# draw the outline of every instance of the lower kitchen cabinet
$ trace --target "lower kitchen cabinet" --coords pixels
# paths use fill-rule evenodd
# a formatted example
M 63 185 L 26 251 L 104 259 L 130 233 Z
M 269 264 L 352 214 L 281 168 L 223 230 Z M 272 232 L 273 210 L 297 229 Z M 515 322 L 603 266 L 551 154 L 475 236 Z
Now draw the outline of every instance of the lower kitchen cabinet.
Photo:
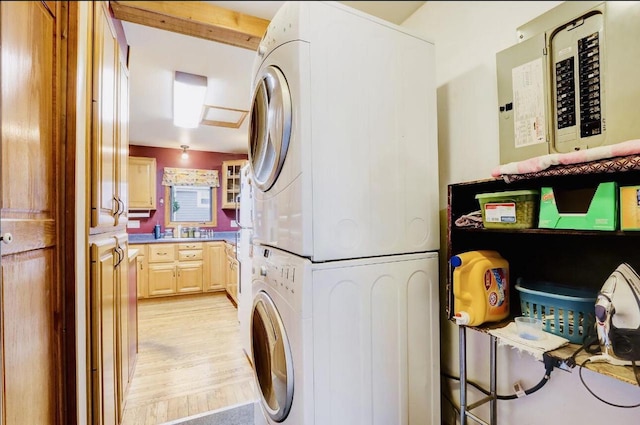
M 220 241 L 221 242 L 208 242 L 204 244 L 203 289 L 205 291 L 222 291 L 226 290 L 226 272 L 227 264 L 226 260 L 225 243 Z
M 227 279 L 229 266 L 225 249 L 225 242 L 221 241 L 209 242 L 194 242 L 184 243 L 154 243 L 131 245 L 139 250 L 137 266 L 138 292 L 138 299 L 142 298 L 166 296 L 214 291 L 223 291 L 228 289 L 228 283 Z
M 176 268 L 173 262 L 171 263 L 150 263 L 148 267 L 148 291 L 149 297 L 171 295 L 175 294 L 177 289 L 176 284 Z
M 226 282 L 227 282 L 226 288 L 227 292 L 234 302 L 237 304 L 238 283 L 239 263 L 236 257 L 235 246 L 231 244 L 227 243 L 225 247 L 227 262 Z
M 148 298 L 148 276 L 147 253 L 147 245 L 143 244 L 136 245 L 130 245 L 130 249 L 135 249 L 139 251 L 136 258 L 136 266 L 137 294 L 137 298 L 140 299 Z
M 203 265 L 202 261 L 190 261 L 186 262 L 182 262 L 177 265 L 177 293 L 195 293 L 202 292 L 203 286 Z

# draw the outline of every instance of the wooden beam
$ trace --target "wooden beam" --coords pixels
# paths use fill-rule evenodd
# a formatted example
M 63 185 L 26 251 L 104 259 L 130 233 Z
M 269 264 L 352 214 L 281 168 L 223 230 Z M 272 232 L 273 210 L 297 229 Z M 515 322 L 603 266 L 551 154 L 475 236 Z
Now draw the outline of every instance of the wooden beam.
M 268 26 L 270 21 L 230 10 L 209 4 L 203 1 L 111 1 L 110 4 L 115 18 L 134 23 L 205 39 L 256 51 L 260 41 Z

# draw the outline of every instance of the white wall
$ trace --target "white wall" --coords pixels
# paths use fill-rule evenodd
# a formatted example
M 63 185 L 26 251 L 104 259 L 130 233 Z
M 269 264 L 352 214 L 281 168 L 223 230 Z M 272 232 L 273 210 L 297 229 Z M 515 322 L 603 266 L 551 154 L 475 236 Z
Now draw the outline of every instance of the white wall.
M 447 184 L 490 178 L 490 170 L 499 163 L 498 118 L 495 59 L 496 53 L 516 43 L 516 28 L 561 3 L 557 1 L 532 2 L 472 1 L 427 1 L 425 5 L 404 22 L 404 26 L 434 42 L 436 47 L 436 74 L 438 90 L 438 135 L 440 162 L 440 204 L 443 254 L 446 250 L 446 220 Z M 640 408 L 630 409 L 611 407 L 593 397 L 582 384 L 577 369 L 570 373 L 556 369 L 551 375 L 551 380 L 539 391 L 522 399 L 498 402 L 498 422 L 503 425 L 524 425 L 580 423 L 588 424 L 603 423 L 618 424 L 639 422 Z M 519 353 L 507 347 L 498 347 L 498 394 L 513 394 L 512 386 L 517 380 L 526 388 L 534 387 L 544 375 L 544 366 L 526 353 Z M 623 405 L 640 403 L 640 388 L 585 370 L 583 377 L 593 391 L 606 400 Z M 442 301 L 441 324 L 442 370 L 458 376 L 458 327 L 446 320 L 444 313 L 446 259 L 442 259 L 441 296 Z M 467 366 L 470 379 L 488 386 L 488 369 L 489 336 L 472 331 L 467 331 Z M 443 423 L 453 423 L 455 415 L 443 398 Z M 458 401 L 457 384 L 447 379 L 442 379 L 446 394 L 453 388 L 453 400 Z M 472 411 L 488 420 L 488 411 L 486 405 Z M 480 399 L 477 390 L 469 389 L 469 403 Z

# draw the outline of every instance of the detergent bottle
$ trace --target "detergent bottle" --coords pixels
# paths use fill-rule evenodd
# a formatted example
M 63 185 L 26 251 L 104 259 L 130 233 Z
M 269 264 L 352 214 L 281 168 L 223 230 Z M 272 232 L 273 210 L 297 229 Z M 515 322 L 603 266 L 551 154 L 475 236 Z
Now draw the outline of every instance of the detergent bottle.
M 450 262 L 453 268 L 454 317 L 458 325 L 476 326 L 488 322 L 499 321 L 509 316 L 509 264 L 498 252 L 487 250 L 463 252 L 450 258 Z

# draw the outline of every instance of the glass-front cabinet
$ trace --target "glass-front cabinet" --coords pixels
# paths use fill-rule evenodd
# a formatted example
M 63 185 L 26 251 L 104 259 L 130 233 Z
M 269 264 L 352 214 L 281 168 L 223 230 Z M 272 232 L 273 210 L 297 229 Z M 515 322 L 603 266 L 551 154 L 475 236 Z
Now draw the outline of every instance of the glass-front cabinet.
M 222 165 L 222 202 L 221 209 L 235 209 L 238 201 L 238 196 L 240 193 L 240 179 L 242 166 L 246 164 L 247 160 L 233 160 L 229 161 L 224 161 Z

